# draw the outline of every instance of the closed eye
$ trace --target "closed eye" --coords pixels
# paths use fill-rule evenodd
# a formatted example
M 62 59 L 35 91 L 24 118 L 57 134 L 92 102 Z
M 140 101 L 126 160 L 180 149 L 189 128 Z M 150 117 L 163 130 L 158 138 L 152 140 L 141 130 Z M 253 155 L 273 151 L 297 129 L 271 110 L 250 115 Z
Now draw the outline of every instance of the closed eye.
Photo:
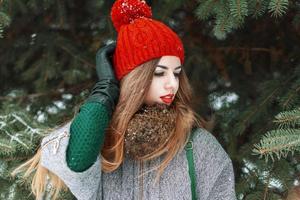
M 165 72 L 155 72 L 154 75 L 160 77 L 160 76 L 164 76 Z M 174 76 L 178 77 L 180 75 L 181 71 L 179 72 L 174 72 Z
M 174 73 L 174 76 L 179 77 L 180 73 L 181 72 L 178 72 Z
M 164 74 L 164 72 L 155 72 L 154 75 L 157 76 L 163 76 Z

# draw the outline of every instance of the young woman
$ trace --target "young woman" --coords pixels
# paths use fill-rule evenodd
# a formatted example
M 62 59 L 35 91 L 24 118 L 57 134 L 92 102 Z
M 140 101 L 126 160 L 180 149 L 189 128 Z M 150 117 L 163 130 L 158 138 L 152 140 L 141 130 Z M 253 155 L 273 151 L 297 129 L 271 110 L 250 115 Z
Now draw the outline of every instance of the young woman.
M 101 49 L 97 52 L 96 61 L 97 74 L 99 79 L 86 102 L 81 106 L 80 111 L 72 121 L 57 129 L 42 140 L 41 147 L 33 158 L 22 165 L 14 173 L 26 169 L 25 178 L 35 171 L 32 183 L 32 191 L 39 200 L 48 195 L 50 186 L 54 199 L 61 188 L 68 188 L 77 199 L 97 199 L 101 200 L 116 199 L 189 199 L 210 200 L 235 200 L 234 183 L 234 177 L 231 160 L 221 146 L 213 136 L 202 128 L 190 106 L 191 98 L 191 89 L 183 69 L 184 57 L 183 45 L 178 36 L 168 27 L 162 23 L 151 18 L 151 9 L 144 1 L 136 0 L 117 0 L 113 6 L 111 16 L 115 27 L 119 34 L 116 45 L 112 44 Z M 192 132 L 194 133 L 193 142 L 193 150 L 196 185 L 192 184 L 189 172 L 189 165 L 184 149 Z M 113 70 L 108 57 L 113 53 Z

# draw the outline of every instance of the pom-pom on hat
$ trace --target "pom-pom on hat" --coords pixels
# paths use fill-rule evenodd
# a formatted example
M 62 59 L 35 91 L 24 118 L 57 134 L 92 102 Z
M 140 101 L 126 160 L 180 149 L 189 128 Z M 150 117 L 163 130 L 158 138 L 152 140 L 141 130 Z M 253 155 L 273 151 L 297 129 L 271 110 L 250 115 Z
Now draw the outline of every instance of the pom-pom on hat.
M 184 51 L 182 42 L 175 32 L 163 23 L 156 20 L 152 19 L 152 14 L 151 7 L 148 6 L 144 0 L 116 0 L 111 10 L 111 18 L 114 26 L 118 34 L 116 47 L 113 59 L 115 73 L 118 80 L 120 80 L 131 71 L 140 65 L 150 60 L 164 56 L 171 55 L 179 57 L 182 65 L 184 61 Z

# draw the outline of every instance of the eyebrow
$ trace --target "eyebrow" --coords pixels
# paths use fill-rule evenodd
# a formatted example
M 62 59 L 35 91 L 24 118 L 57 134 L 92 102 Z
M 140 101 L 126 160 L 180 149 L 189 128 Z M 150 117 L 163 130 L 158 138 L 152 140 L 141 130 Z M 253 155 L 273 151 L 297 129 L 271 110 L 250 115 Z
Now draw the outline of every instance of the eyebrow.
M 164 69 L 168 69 L 168 67 L 166 66 L 160 65 L 158 65 L 156 66 Z M 176 70 L 182 68 L 182 66 L 179 66 L 174 69 Z

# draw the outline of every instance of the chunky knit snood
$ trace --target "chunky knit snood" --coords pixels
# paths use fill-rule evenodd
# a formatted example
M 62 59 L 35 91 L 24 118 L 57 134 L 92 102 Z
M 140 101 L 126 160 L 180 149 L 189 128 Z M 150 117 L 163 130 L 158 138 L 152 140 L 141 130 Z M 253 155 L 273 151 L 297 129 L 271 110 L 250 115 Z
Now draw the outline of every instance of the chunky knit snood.
M 174 132 L 175 127 L 176 113 L 173 106 L 168 107 L 167 105 L 161 104 L 156 104 L 151 106 L 143 106 L 133 117 L 130 121 L 128 125 L 127 130 L 125 134 L 125 153 L 129 155 L 134 159 L 140 160 L 145 158 L 149 156 L 157 150 L 166 145 L 168 141 Z

